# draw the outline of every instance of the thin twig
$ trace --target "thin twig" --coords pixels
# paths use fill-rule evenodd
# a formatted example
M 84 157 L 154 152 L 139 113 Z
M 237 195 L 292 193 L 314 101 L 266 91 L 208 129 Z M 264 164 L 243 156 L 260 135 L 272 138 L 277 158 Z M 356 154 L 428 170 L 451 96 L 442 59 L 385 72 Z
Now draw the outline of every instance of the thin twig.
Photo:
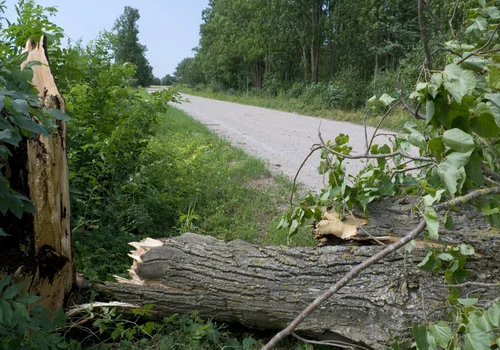
M 485 189 L 481 189 L 475 190 L 463 196 L 454 198 L 446 202 L 434 206 L 434 208 L 437 212 L 449 209 L 453 207 L 462 205 L 480 197 L 489 195 L 500 194 L 500 186 L 498 187 L 494 187 Z
M 474 56 L 482 53 L 480 52 L 489 45 L 493 39 L 495 35 L 500 28 L 500 23 L 495 29 L 492 34 L 484 45 L 470 53 L 460 60 L 455 63 L 457 65 L 459 65 L 465 61 L 472 56 Z
M 497 181 L 500 181 L 500 174 L 497 173 L 493 171 L 492 170 L 485 167 L 483 167 L 483 170 L 484 174 L 488 176 Z
M 408 112 L 416 117 L 416 119 L 425 120 L 426 120 L 426 116 L 422 114 L 418 113 L 418 111 L 412 109 L 406 102 L 404 97 L 403 97 L 400 79 L 401 75 L 400 71 L 398 74 L 398 86 L 397 90 L 400 98 L 400 100 L 403 106 Z
M 292 336 L 301 341 L 307 343 L 317 345 L 333 346 L 348 349 L 353 349 L 357 348 L 367 350 L 371 350 L 368 348 L 360 345 L 354 344 L 349 343 L 341 341 L 321 341 L 309 340 L 302 337 L 301 337 L 295 333 L 292 333 Z
M 321 146 L 315 146 L 317 147 L 313 147 L 310 152 L 306 157 L 298 169 L 293 180 L 292 188 L 290 198 L 290 207 L 292 210 L 293 206 L 293 198 L 295 191 L 297 180 L 298 177 L 303 167 L 308 160 L 312 155 L 314 153 L 322 148 Z
M 455 17 L 460 0 L 457 0 L 455 4 L 453 12 L 451 17 L 448 23 L 449 23 L 451 33 L 454 39 L 456 37 L 455 33 L 453 29 L 453 21 Z
M 389 158 L 393 158 L 397 156 L 402 156 L 402 157 L 418 161 L 431 162 L 435 160 L 433 158 L 425 157 L 413 156 L 409 154 L 399 151 L 384 154 L 366 155 L 367 154 L 360 155 L 356 155 L 344 154 L 336 151 L 327 146 L 322 137 L 320 133 L 319 136 L 321 143 L 321 147 L 325 149 L 329 152 L 340 157 L 351 159 L 374 159 Z
M 381 120 L 378 124 L 373 134 L 369 144 L 368 145 L 366 151 L 366 155 L 369 152 L 373 143 L 374 138 L 376 137 L 377 133 L 380 128 L 382 124 L 385 120 L 391 111 L 397 106 L 401 103 L 401 100 L 392 105 L 383 116 Z M 366 130 L 365 128 L 365 132 L 366 134 Z
M 409 171 L 416 170 L 426 167 L 436 165 L 433 163 L 427 163 L 425 164 L 424 164 L 413 167 L 402 169 L 398 169 L 393 171 L 391 177 L 392 178 L 398 173 L 404 173 Z

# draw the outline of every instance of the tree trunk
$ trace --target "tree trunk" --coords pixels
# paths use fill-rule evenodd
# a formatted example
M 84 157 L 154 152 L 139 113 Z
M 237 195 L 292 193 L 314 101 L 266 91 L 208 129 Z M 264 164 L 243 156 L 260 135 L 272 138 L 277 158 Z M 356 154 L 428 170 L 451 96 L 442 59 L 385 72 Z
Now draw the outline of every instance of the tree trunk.
M 319 70 L 319 60 L 320 46 L 321 24 L 322 6 L 323 0 L 313 0 L 312 4 L 311 19 L 312 36 L 311 45 L 311 81 L 316 84 L 319 80 L 318 72 Z
M 9 158 L 10 177 L 9 181 L 13 189 L 27 196 L 35 205 L 37 213 L 33 215 L 25 213 L 21 220 L 11 215 L 6 216 L 2 226 L 9 237 L 0 237 L 0 275 L 9 274 L 26 283 L 26 292 L 42 296 L 41 304 L 52 312 L 63 306 L 75 282 L 74 260 L 70 227 L 70 210 L 68 176 L 66 153 L 66 122 L 57 121 L 58 129 L 48 137 L 39 135 L 34 139 L 22 141 L 21 146 L 13 150 L 13 156 Z M 34 73 L 32 84 L 38 89 L 42 108 L 57 108 L 65 112 L 65 103 L 51 75 L 45 43 L 45 36 L 38 45 L 32 40 L 28 41 L 25 51 L 29 54 L 22 66 L 33 61 L 38 61 L 42 64 L 31 67 Z
M 130 255 L 134 258 L 130 280 L 119 278 L 119 283 L 110 283 L 106 286 L 121 300 L 134 304 L 154 304 L 159 315 L 197 311 L 201 316 L 227 322 L 236 322 L 256 328 L 282 329 L 323 290 L 336 282 L 353 267 L 383 248 L 373 245 L 327 246 L 318 248 L 269 246 L 263 247 L 240 240 L 225 243 L 212 237 L 187 233 L 182 236 L 159 241 L 149 240 L 135 245 L 138 249 Z M 382 349 L 387 345 L 391 334 L 408 340 L 412 323 L 433 320 L 446 317 L 439 308 L 448 293 L 441 277 L 420 271 L 414 265 L 422 260 L 425 252 L 417 248 L 411 253 L 394 254 L 362 273 L 356 280 L 330 299 L 299 326 L 300 332 L 323 338 L 347 341 L 375 349 Z M 481 282 L 493 282 L 500 276 L 499 235 L 483 235 L 476 248 L 480 252 L 469 260 L 468 266 L 472 271 L 470 280 Z M 365 230 L 378 235 L 387 235 L 388 230 L 397 233 L 409 231 L 416 219 L 407 212 L 401 210 L 402 204 L 386 202 L 374 211 Z M 443 234 L 443 240 L 466 238 L 470 241 L 475 241 L 487 226 L 481 218 L 457 215 L 454 221 L 461 226 Z M 483 300 L 491 300 L 500 295 L 499 289 L 470 287 L 464 293 L 474 289 Z
M 432 70 L 432 57 L 429 46 L 429 37 L 426 28 L 424 14 L 424 0 L 418 0 L 418 20 L 420 35 L 423 45 L 426 58 L 425 62 L 425 66 L 428 70 Z

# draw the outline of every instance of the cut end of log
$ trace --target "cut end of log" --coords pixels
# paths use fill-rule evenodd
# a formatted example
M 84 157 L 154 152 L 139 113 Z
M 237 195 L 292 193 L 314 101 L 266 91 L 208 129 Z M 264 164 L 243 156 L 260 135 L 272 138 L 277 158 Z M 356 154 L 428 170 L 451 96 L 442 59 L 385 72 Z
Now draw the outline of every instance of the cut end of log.
M 127 255 L 133 259 L 133 263 L 131 269 L 128 270 L 131 279 L 127 279 L 116 275 L 114 277 L 118 283 L 132 284 L 137 285 L 143 285 L 148 283 L 141 279 L 136 273 L 137 265 L 143 263 L 141 257 L 151 249 L 153 248 L 162 246 L 164 244 L 162 241 L 150 238 L 146 238 L 139 242 L 129 242 L 129 246 L 130 245 L 136 249 L 132 251 Z

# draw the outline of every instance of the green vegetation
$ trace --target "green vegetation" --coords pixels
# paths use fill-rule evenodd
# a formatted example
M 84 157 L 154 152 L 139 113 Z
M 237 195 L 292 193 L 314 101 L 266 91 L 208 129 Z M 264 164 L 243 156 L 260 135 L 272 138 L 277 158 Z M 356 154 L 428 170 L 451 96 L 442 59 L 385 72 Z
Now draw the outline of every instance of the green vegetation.
M 126 5 L 123 13 L 116 21 L 113 29 L 116 35 L 113 41 L 113 48 L 116 62 L 119 64 L 128 63 L 135 65 L 136 69 L 134 76 L 137 85 L 143 86 L 147 86 L 153 83 L 153 79 L 152 68 L 145 56 L 147 49 L 144 45 L 140 44 L 138 37 L 139 31 L 137 22 L 140 18 L 139 11 L 136 9 Z
M 193 88 L 200 86 L 203 91 L 206 87 L 215 92 L 232 95 L 244 93 L 248 86 L 255 95 L 271 98 L 276 97 L 284 104 L 289 100 L 298 99 L 303 104 L 309 106 L 304 111 L 340 109 L 349 110 L 364 107 L 365 101 L 373 95 L 387 93 L 392 96 L 397 96 L 398 74 L 401 73 L 401 85 L 403 97 L 409 93 L 422 72 L 422 63 L 429 51 L 433 53 L 432 63 L 437 67 L 446 61 L 442 42 L 462 37 L 468 9 L 475 5 L 475 0 L 460 1 L 450 0 L 429 0 L 422 3 L 423 8 L 419 12 L 419 1 L 395 0 L 380 1 L 370 0 L 351 1 L 323 0 L 292 0 L 288 1 L 244 0 L 211 0 L 203 13 L 203 22 L 200 28 L 201 39 L 193 57 L 187 58 L 180 62 L 174 74 L 179 81 Z
M 328 174 L 329 184 L 318 196 L 307 195 L 299 205 L 286 213 L 280 226 L 288 230 L 290 236 L 296 235 L 299 226 L 313 219 L 317 221 L 323 217 L 325 207 L 329 207 L 340 215 L 347 215 L 355 208 L 361 209 L 368 215 L 368 204 L 386 196 L 412 196 L 412 210 L 421 216 L 422 230 L 408 227 L 409 252 L 414 248 L 416 236 L 424 230 L 423 239 L 442 243 L 438 248 L 427 247 L 427 256 L 416 266 L 424 271 L 443 274 L 443 280 L 449 287 L 449 294 L 443 304 L 450 316 L 446 320 L 413 326 L 414 345 L 399 344 L 395 340 L 392 349 L 414 347 L 419 350 L 436 349 L 487 349 L 500 345 L 500 309 L 498 300 L 485 300 L 487 307 L 478 307 L 479 299 L 464 293 L 461 285 L 468 280 L 467 260 L 474 256 L 475 250 L 470 244 L 448 244 L 439 236 L 443 227 L 453 230 L 452 211 L 459 210 L 462 205 L 469 204 L 484 214 L 493 228 L 500 229 L 500 164 L 498 156 L 500 149 L 500 60 L 499 54 L 500 38 L 497 33 L 500 27 L 500 3 L 479 1 L 479 6 L 470 10 L 464 37 L 445 43 L 448 51 L 444 68 L 429 70 L 430 60 L 427 56 L 422 81 L 417 84 L 410 96 L 417 104 L 425 107 L 418 116 L 426 125 L 422 130 L 412 121 L 405 123 L 403 132 L 390 144 L 369 144 L 369 152 L 361 158 L 372 159 L 356 176 L 348 176 L 343 162 L 356 156 L 349 145 L 349 135 L 340 134 L 333 140 L 326 141 L 320 149 L 322 161 L 319 168 L 321 174 Z M 376 110 L 389 109 L 400 102 L 386 93 L 378 98 L 374 97 L 367 101 L 367 105 Z M 418 154 L 411 154 L 411 146 L 419 150 Z M 494 276 L 492 287 L 498 282 Z
M 171 108 L 160 117 L 156 132 L 136 164 L 138 170 L 109 195 L 106 201 L 102 195 L 88 205 L 95 214 L 88 212 L 84 218 L 85 208 L 76 203 L 77 219 L 80 223 L 74 230 L 78 269 L 89 279 L 110 279 L 113 274 L 125 275 L 130 265 L 128 241 L 137 241 L 142 237 L 166 237 L 188 232 L 202 233 L 229 240 L 238 238 L 262 244 L 285 244 L 287 240 L 285 232 L 277 229 L 280 215 L 286 206 L 291 184 L 285 178 L 271 177 L 263 162 L 248 155 L 218 137 L 201 124 L 177 109 Z M 297 237 L 293 244 L 312 245 L 312 239 L 305 235 Z M 83 197 L 79 195 L 75 201 Z
M 113 275 L 126 275 L 131 263 L 127 254 L 130 249 L 127 243 L 147 236 L 168 237 L 188 231 L 209 234 L 226 239 L 241 238 L 262 243 L 284 243 L 287 236 L 276 228 L 291 184 L 285 179 L 272 177 L 262 161 L 249 156 L 219 138 L 205 127 L 178 110 L 168 107 L 168 103 L 179 98 L 172 90 L 152 94 L 134 87 L 137 77 L 135 65 L 116 63 L 113 49 L 117 38 L 106 32 L 85 47 L 77 46 L 61 49 L 62 29 L 54 25 L 48 17 L 57 10 L 38 6 L 32 1 L 20 1 L 16 9 L 18 18 L 1 31 L 0 49 L 4 55 L 0 72 L 1 142 L 0 212 L 2 226 L 14 216 L 21 218 L 24 212 L 33 212 L 34 208 L 28 198 L 12 189 L 3 163 L 22 139 L 52 133 L 56 119 L 68 120 L 68 116 L 57 111 L 39 109 L 38 92 L 28 83 L 33 73 L 30 67 L 18 68 L 26 56 L 19 56 L 18 45 L 29 39 L 39 40 L 42 34 L 49 35 L 51 62 L 56 62 L 53 71 L 65 98 L 69 115 L 67 149 L 71 197 L 73 233 L 77 271 L 92 281 L 110 280 Z M 25 308 L 38 298 L 21 294 L 22 284 L 11 285 L 11 278 L 0 280 L 0 336 L 0 349 L 113 347 L 118 342 L 122 348 L 187 348 L 198 349 L 213 348 L 254 349 L 259 343 L 244 331 L 239 329 L 234 337 L 220 325 L 191 316 L 174 317 L 158 322 L 146 322 L 141 318 L 147 310 L 129 317 L 109 308 L 90 312 L 79 321 L 56 319 L 53 323 L 42 308 Z M 14 232 L 0 230 L 0 239 L 10 239 Z M 93 293 L 85 297 L 93 301 L 106 297 Z M 310 244 L 309 239 L 302 239 L 295 244 Z M 93 336 L 89 336 L 85 329 L 92 329 Z M 29 24 L 30 31 L 22 31 Z
M 314 114 L 339 108 L 354 109 L 374 92 L 395 94 L 396 69 L 402 70 L 403 91 L 408 91 L 420 71 L 420 59 L 426 58 L 420 81 L 410 95 L 415 106 L 421 106 L 421 125 L 405 122 L 402 135 L 391 145 L 371 145 L 367 157 L 378 158 L 355 176 L 346 175 L 343 164 L 350 156 L 349 137 L 343 134 L 323 145 L 320 173 L 327 174 L 329 184 L 319 196 L 308 194 L 284 215 L 277 230 L 279 212 L 287 207 L 288 180 L 271 177 L 264 163 L 229 145 L 199 123 L 167 104 L 180 98 L 171 89 L 151 95 L 135 86 L 144 74 L 141 63 L 120 56 L 117 43 L 128 41 L 138 45 L 135 54 L 144 53 L 144 48 L 136 41 L 138 12 L 128 7 L 116 25 L 117 37 L 107 32 L 86 46 L 61 47 L 62 29 L 50 22 L 49 17 L 56 9 L 39 7 L 31 0 L 21 0 L 16 8 L 18 18 L 1 31 L 0 108 L 0 204 L 1 224 L 33 212 L 34 208 L 26 194 L 17 193 L 5 163 L 23 140 L 54 131 L 57 120 L 68 120 L 68 116 L 54 110 L 40 110 L 36 91 L 28 83 L 33 73 L 31 67 L 18 68 L 24 58 L 18 50 L 29 39 L 39 40 L 41 34 L 48 34 L 52 68 L 67 103 L 69 117 L 67 151 L 70 171 L 73 229 L 78 271 L 92 281 L 106 280 L 115 274 L 124 275 L 130 263 L 127 243 L 146 237 L 171 236 L 191 231 L 228 239 L 240 238 L 264 244 L 311 244 L 311 237 L 300 229 L 312 219 L 321 219 L 325 206 L 344 214 L 357 207 L 367 211 L 368 204 L 384 196 L 415 195 L 415 212 L 421 214 L 427 228 L 423 239 L 439 241 L 440 222 L 451 228 L 447 213 L 467 201 L 481 211 L 497 229 L 500 225 L 500 162 L 500 108 L 499 3 L 480 0 L 478 8 L 470 10 L 468 27 L 462 30 L 468 2 L 428 0 L 425 19 L 409 1 L 391 0 L 382 4 L 369 0 L 356 2 L 309 0 L 276 1 L 212 0 L 203 15 L 202 37 L 197 57 L 182 61 L 175 76 L 188 85 L 206 84 L 212 91 L 238 95 L 251 75 L 255 104 L 276 103 L 275 108 Z M 156 322 L 148 321 L 150 305 L 127 316 L 112 308 L 85 311 L 80 320 L 64 320 L 60 312 L 52 320 L 41 307 L 28 307 L 38 299 L 22 292 L 24 286 L 6 277 L 0 280 L 0 348 L 78 348 L 253 349 L 261 345 L 246 329 L 230 332 L 214 322 L 199 319 L 196 315 L 175 316 Z M 489 349 L 500 344 L 500 309 L 497 302 L 481 309 L 476 298 L 463 297 L 457 285 L 467 280 L 466 260 L 475 254 L 472 246 L 458 243 L 430 249 L 418 268 L 434 273 L 443 273 L 443 283 L 451 284 L 448 298 L 441 304 L 449 309 L 449 319 L 412 327 L 416 349 Z M 369 99 L 368 107 L 376 113 L 392 108 L 396 100 L 386 94 Z M 439 36 L 453 39 L 434 58 L 428 55 L 429 48 L 437 50 Z M 360 122 L 361 114 L 332 112 L 332 117 Z M 396 109 L 391 127 L 398 128 L 406 118 Z M 431 24 L 419 31 L 414 20 L 417 15 Z M 17 234 L 0 228 L 0 243 Z M 86 297 L 90 302 L 107 298 L 93 291 Z M 126 24 L 131 24 L 132 37 L 121 36 Z M 309 349 L 313 347 L 286 343 L 284 348 Z M 412 146 L 420 150 L 418 158 L 407 154 Z M 455 18 L 450 22 L 444 20 L 452 11 Z M 394 341 L 394 350 L 405 346 Z M 369 123 L 377 124 L 377 120 L 369 116 Z M 413 157 L 414 166 L 404 161 Z M 425 49 L 419 49 L 420 36 Z

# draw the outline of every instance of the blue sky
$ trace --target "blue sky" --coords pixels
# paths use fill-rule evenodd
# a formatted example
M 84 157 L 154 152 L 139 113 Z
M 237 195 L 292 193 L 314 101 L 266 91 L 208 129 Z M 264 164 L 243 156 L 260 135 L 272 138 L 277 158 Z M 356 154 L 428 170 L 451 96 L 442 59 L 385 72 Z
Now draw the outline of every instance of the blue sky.
M 116 19 L 123 13 L 123 9 L 127 5 L 138 9 L 141 17 L 138 23 L 140 32 L 139 39 L 148 49 L 146 55 L 153 68 L 154 75 L 161 78 L 167 74 L 173 73 L 178 63 L 184 58 L 193 55 L 192 49 L 198 45 L 199 37 L 199 26 L 202 22 L 201 17 L 202 10 L 208 6 L 208 0 L 83 0 L 34 0 L 42 6 L 57 6 L 59 13 L 52 19 L 56 24 L 63 28 L 68 36 L 74 40 L 83 39 L 84 44 L 96 38 L 102 29 L 111 30 Z M 14 5 L 16 0 L 7 0 L 7 9 L 5 16 L 10 19 L 15 18 Z

